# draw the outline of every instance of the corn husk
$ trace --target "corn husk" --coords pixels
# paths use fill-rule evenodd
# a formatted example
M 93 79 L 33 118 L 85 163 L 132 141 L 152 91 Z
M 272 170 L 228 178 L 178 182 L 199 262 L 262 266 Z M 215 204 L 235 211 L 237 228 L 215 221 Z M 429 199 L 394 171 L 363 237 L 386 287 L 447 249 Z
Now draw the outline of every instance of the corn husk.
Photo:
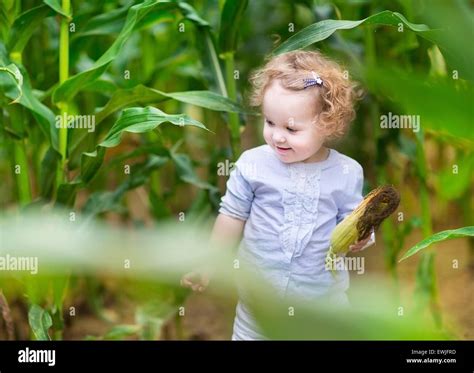
M 333 263 L 337 256 L 345 255 L 350 250 L 349 247 L 356 242 L 365 239 L 371 234 L 372 228 L 376 230 L 384 220 L 396 210 L 400 201 L 400 197 L 398 192 L 393 186 L 388 185 L 372 190 L 349 216 L 337 225 L 331 235 L 330 244 L 326 259 L 326 264 L 329 268 L 333 268 Z

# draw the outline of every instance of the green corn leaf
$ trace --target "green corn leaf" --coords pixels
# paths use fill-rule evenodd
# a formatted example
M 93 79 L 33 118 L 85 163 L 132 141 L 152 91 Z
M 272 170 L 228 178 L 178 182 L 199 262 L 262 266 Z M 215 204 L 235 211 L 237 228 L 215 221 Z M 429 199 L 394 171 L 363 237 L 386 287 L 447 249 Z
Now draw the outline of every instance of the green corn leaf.
M 56 206 L 64 206 L 73 207 L 75 200 L 77 191 L 84 185 L 80 179 L 71 182 L 59 185 L 57 189 L 56 202 Z
M 143 133 L 153 130 L 163 123 L 168 122 L 178 126 L 194 126 L 207 130 L 207 128 L 201 123 L 184 114 L 167 114 L 156 108 L 152 107 L 134 107 L 125 109 L 120 117 L 110 130 L 103 140 L 96 148 L 93 152 L 86 152 L 81 154 L 81 173 L 74 181 L 59 186 L 57 196 L 57 203 L 66 206 L 73 206 L 77 190 L 91 181 L 101 167 L 105 153 L 106 148 L 114 147 L 118 145 L 124 132 L 139 133 Z M 183 172 L 186 181 L 200 186 L 209 188 L 209 186 L 190 175 Z
M 51 147 L 47 151 L 41 163 L 41 167 L 39 176 L 40 194 L 42 197 L 48 200 L 53 196 L 56 177 L 57 167 L 59 163 L 60 159 L 60 154 Z
M 437 45 L 451 65 L 457 69 L 461 70 L 462 74 L 471 80 L 474 80 L 474 74 L 471 65 L 472 59 L 466 58 L 466 52 L 470 56 L 474 56 L 474 51 L 470 48 L 459 49 L 458 34 L 450 31 L 452 24 L 447 23 L 444 29 L 430 29 L 427 25 L 410 23 L 401 13 L 385 10 L 385 11 L 372 15 L 364 19 L 356 21 L 342 20 L 325 20 L 312 24 L 289 38 L 273 51 L 274 56 L 280 54 L 294 50 L 301 49 L 318 42 L 326 39 L 338 30 L 343 30 L 352 29 L 361 25 L 384 25 L 397 27 L 401 24 L 421 37 Z
M 55 125 L 55 118 L 54 114 L 48 107 L 43 104 L 37 99 L 33 93 L 28 76 L 24 76 L 23 95 L 19 103 L 29 109 L 39 124 L 42 131 L 46 137 L 49 141 L 51 145 L 55 150 L 59 150 L 58 130 Z
M 160 168 L 168 162 L 169 158 L 155 155 L 151 155 L 146 162 L 132 166 L 133 172 L 131 172 L 130 177 L 117 187 L 114 191 L 96 192 L 90 196 L 85 205 L 83 211 L 86 215 L 91 216 L 108 211 L 121 211 L 120 201 L 125 193 L 142 185 L 147 181 L 151 173 Z
M 250 298 L 249 305 L 265 336 L 272 340 L 371 340 L 444 339 L 448 337 L 423 320 L 410 316 L 400 317 L 394 316 L 393 309 L 396 309 L 393 300 L 378 290 L 368 296 L 367 289 L 363 293 L 359 287 L 357 292 L 364 300 L 365 304 L 353 305 L 338 305 L 330 306 L 329 297 L 319 301 L 291 299 L 284 301 L 278 301 L 269 295 L 265 289 L 258 290 L 258 284 L 248 284 L 244 288 L 249 290 Z
M 60 0 L 43 0 L 44 3 L 49 7 L 59 14 L 65 17 L 70 18 L 71 18 L 72 14 L 70 13 L 65 13 L 62 8 Z
M 171 216 L 171 212 L 170 210 L 165 203 L 164 198 L 163 198 L 157 194 L 154 190 L 150 188 L 149 193 L 150 211 L 155 219 L 159 220 L 170 217 Z
M 186 103 L 205 108 L 216 111 L 229 112 L 239 113 L 243 113 L 245 111 L 238 104 L 228 98 L 213 92 L 209 91 L 187 91 L 183 92 L 177 92 L 169 93 L 159 92 L 167 97 L 174 99 L 178 101 Z
M 30 110 L 40 126 L 41 130 L 49 141 L 52 147 L 56 150 L 58 149 L 58 130 L 55 126 L 55 117 L 53 112 L 46 106 L 39 101 L 33 93 L 27 73 L 23 68 L 12 63 L 7 66 L 0 67 L 0 91 L 3 91 L 4 95 L 19 104 Z M 0 63 L 5 63 L 5 59 L 0 57 Z M 13 86 L 17 86 L 17 89 L 13 89 Z
M 47 6 L 42 5 L 31 9 L 21 14 L 15 20 L 11 28 L 8 39 L 7 48 L 10 55 L 17 53 L 21 53 L 34 32 L 39 28 L 45 18 L 55 15 L 52 9 Z
M 85 152 L 81 154 L 81 174 L 72 182 L 59 185 L 57 193 L 56 204 L 73 207 L 77 190 L 86 185 L 93 179 L 102 165 L 105 154 L 105 148 L 99 146 L 94 152 Z
M 197 29 L 196 35 L 196 43 L 202 62 L 203 72 L 212 89 L 219 91 L 222 96 L 227 97 L 228 95 L 223 75 L 218 56 L 215 39 L 210 26 L 209 23 L 201 18 L 193 7 L 186 3 L 179 3 L 179 8 L 184 17 L 195 25 Z
M 73 43 L 78 39 L 82 37 L 88 36 L 107 35 L 119 33 L 123 28 L 125 22 L 125 18 L 127 13 L 129 9 L 129 5 L 121 8 L 109 11 L 91 18 L 84 27 L 76 34 L 71 37 L 71 43 Z
M 397 26 L 401 23 L 421 36 L 426 36 L 430 30 L 428 26 L 421 24 L 414 24 L 408 21 L 402 14 L 386 10 L 368 17 L 364 19 L 356 21 L 342 20 L 325 20 L 312 24 L 289 38 L 273 51 L 275 55 L 306 47 L 315 43 L 326 39 L 338 30 L 352 29 L 362 24 L 369 25 L 382 25 Z
M 201 180 L 197 175 L 195 171 L 190 158 L 185 154 L 179 154 L 172 151 L 170 153 L 172 159 L 175 164 L 178 176 L 183 181 L 187 183 L 193 184 L 199 188 L 206 189 L 213 191 L 217 189 L 216 187 L 208 183 Z
M 190 158 L 185 154 L 178 154 L 170 151 L 170 157 L 151 155 L 147 162 L 132 166 L 133 170 L 129 178 L 117 187 L 114 191 L 98 192 L 92 194 L 86 203 L 83 212 L 89 216 L 98 214 L 108 211 L 122 211 L 120 201 L 125 193 L 146 183 L 151 173 L 162 167 L 171 159 L 175 164 L 178 177 L 184 182 L 189 183 L 203 189 L 207 189 L 213 191 L 217 191 L 216 187 L 201 180 L 197 175 L 195 171 Z M 165 211 L 165 206 L 161 206 L 161 214 Z
M 8 1 L 3 0 L 5 1 L 0 2 L 0 40 L 7 40 L 8 36 L 11 26 L 14 21 L 14 19 L 16 12 L 16 6 L 15 2 L 6 0 Z
M 49 329 L 52 325 L 52 319 L 49 313 L 41 307 L 35 304 L 30 307 L 28 314 L 28 318 L 30 326 L 37 340 L 49 340 L 51 339 L 48 334 Z
M 64 101 L 69 101 L 86 85 L 92 82 L 101 76 L 106 70 L 111 62 L 115 59 L 134 30 L 136 24 L 142 20 L 149 12 L 161 12 L 177 5 L 175 3 L 155 0 L 149 0 L 139 4 L 132 6 L 128 12 L 126 21 L 120 33 L 112 45 L 89 69 L 71 77 L 56 89 L 53 94 L 53 102 L 56 103 Z
M 161 124 L 167 122 L 180 126 L 195 126 L 207 130 L 207 128 L 201 123 L 191 118 L 185 114 L 167 114 L 156 108 L 152 107 L 137 108 L 129 108 L 124 110 L 121 116 L 111 129 L 103 141 L 98 145 L 104 147 L 113 147 L 119 144 L 123 132 L 142 133 L 150 131 L 154 129 Z
M 402 257 L 399 261 L 400 262 L 414 255 L 420 251 L 435 243 L 450 239 L 465 237 L 470 237 L 474 236 L 474 226 L 468 226 L 460 228 L 451 230 L 447 230 L 439 232 L 423 240 L 408 250 Z
M 420 127 L 425 130 L 429 130 L 442 136 L 444 135 L 456 138 L 456 141 L 472 149 L 474 141 L 474 133 L 472 129 L 472 97 L 474 97 L 474 90 L 472 84 L 456 85 L 454 81 L 449 79 L 430 79 L 420 74 L 410 73 L 393 68 L 380 68 L 372 67 L 364 72 L 365 83 L 372 92 L 381 94 L 397 103 L 407 115 L 417 115 L 420 120 Z
M 43 22 L 45 18 L 53 16 L 54 12 L 50 8 L 45 5 L 39 5 L 41 6 L 28 10 L 20 15 L 13 23 L 11 30 L 10 30 L 7 47 L 8 51 L 11 55 L 17 53 L 21 53 L 30 39 Z
M 436 173 L 436 186 L 438 195 L 448 200 L 451 200 L 461 198 L 464 194 L 474 183 L 474 156 L 473 153 L 458 157 L 454 164 L 450 166 L 446 169 Z
M 105 154 L 105 149 L 99 146 L 95 151 L 91 152 L 84 152 L 81 156 L 81 181 L 86 184 L 90 182 L 98 171 L 102 164 Z
M 138 325 L 118 325 L 116 326 L 115 326 L 104 335 L 103 339 L 106 340 L 122 340 L 127 337 L 129 337 L 135 335 L 140 332 L 142 326 Z
M 96 124 L 101 122 L 112 113 L 129 105 L 134 104 L 158 103 L 168 99 L 173 99 L 182 102 L 217 111 L 230 112 L 236 112 L 243 113 L 244 111 L 238 104 L 229 99 L 211 91 L 191 91 L 167 93 L 141 85 L 137 85 L 134 88 L 117 90 L 103 109 L 96 114 Z
M 189 4 L 185 2 L 179 2 L 178 5 L 179 9 L 185 18 L 189 20 L 199 27 L 210 28 L 210 24 L 202 18 L 199 15 L 193 7 Z
M 241 26 L 241 21 L 248 4 L 248 0 L 227 0 L 224 5 L 222 12 L 219 37 L 219 53 L 222 55 L 235 52 L 237 45 L 237 41 L 238 31 Z
M 474 59 L 474 48 L 469 47 L 470 44 L 467 35 L 472 34 L 473 24 L 473 13 L 468 4 L 462 1 L 447 2 L 441 1 L 434 1 L 423 11 L 423 17 L 431 26 L 438 29 L 420 35 L 438 45 L 447 63 L 452 70 L 451 73 L 456 72 L 460 78 L 474 81 L 474 70 L 471 63 Z
M 125 160 L 139 157 L 152 154 L 166 157 L 169 155 L 169 151 L 164 147 L 160 145 L 153 144 L 147 145 L 143 144 L 142 146 L 138 147 L 131 151 L 126 153 L 121 154 L 115 157 L 108 162 L 108 167 L 115 167 L 122 164 Z
M 86 92 L 94 92 L 99 93 L 105 95 L 111 95 L 119 89 L 115 83 L 108 80 L 103 79 L 99 79 L 85 86 L 83 91 Z
M 57 320 L 60 324 L 62 329 L 64 328 L 63 323 L 62 314 L 61 316 L 62 308 L 63 303 L 64 305 L 64 300 L 66 296 L 69 284 L 70 276 L 68 275 L 64 275 L 62 276 L 55 276 L 51 282 L 53 303 L 54 306 L 53 311 L 54 309 L 53 317 L 56 316 L 58 320 Z
M 23 76 L 18 68 L 15 64 L 10 64 L 7 66 L 0 66 L 0 88 L 4 95 L 12 99 L 12 101 L 8 104 L 13 104 L 19 102 L 23 94 Z M 5 74 L 9 74 L 6 77 Z
M 234 260 L 234 255 L 231 250 L 217 250 L 209 245 L 208 230 L 203 227 L 178 227 L 176 223 L 162 224 L 152 229 L 135 229 L 131 240 L 129 232 L 122 228 L 107 226 L 97 221 L 92 221 L 78 229 L 78 224 L 70 224 L 65 217 L 68 211 L 57 211 L 55 216 L 44 212 L 33 214 L 0 218 L 1 226 L 10 233 L 5 237 L 4 246 L 8 252 L 18 256 L 37 255 L 42 266 L 42 273 L 58 274 L 68 272 L 85 275 L 106 272 L 111 276 L 124 276 L 123 263 L 124 254 L 133 264 L 133 280 L 137 282 L 148 279 L 158 284 L 175 284 L 187 268 L 197 268 L 205 263 L 213 268 L 215 289 L 225 296 L 231 295 L 236 279 L 245 292 L 250 308 L 267 336 L 274 339 L 447 339 L 447 333 L 438 331 L 418 314 L 409 312 L 403 317 L 397 316 L 396 311 L 400 301 L 392 293 L 393 288 L 380 277 L 371 277 L 351 286 L 353 308 L 337 304 L 331 305 L 327 298 L 316 300 L 279 297 L 269 284 L 254 271 L 249 271 L 242 267 L 237 273 L 228 271 Z M 291 315 L 289 307 L 293 307 Z
M 136 323 L 142 327 L 140 337 L 143 340 L 154 340 L 159 338 L 162 327 L 165 321 L 174 315 L 176 311 L 176 307 L 168 301 L 168 302 L 153 300 L 155 301 L 146 300 L 146 303 L 142 306 L 138 307 L 135 315 Z M 157 290 L 153 289 L 154 292 L 159 292 L 159 287 Z

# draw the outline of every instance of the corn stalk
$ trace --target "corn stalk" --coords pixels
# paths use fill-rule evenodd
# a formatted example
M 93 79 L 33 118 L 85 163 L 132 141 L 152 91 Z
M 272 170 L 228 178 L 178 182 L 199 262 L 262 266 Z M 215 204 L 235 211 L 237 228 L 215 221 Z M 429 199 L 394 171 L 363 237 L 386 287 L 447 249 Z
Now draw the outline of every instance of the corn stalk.
M 70 18 L 62 16 L 60 23 L 59 57 L 59 83 L 62 84 L 68 79 L 69 75 L 69 24 Z M 66 167 L 67 161 L 67 142 L 68 136 L 67 123 L 63 123 L 59 130 L 59 151 L 61 156 L 60 171 L 58 174 L 58 186 L 61 181 L 67 181 Z M 66 118 L 68 111 L 68 104 L 64 101 L 60 101 L 57 105 L 60 110 L 61 118 Z M 71 8 L 70 0 L 62 0 L 62 9 L 65 14 L 70 14 Z
M 222 11 L 221 22 L 221 26 L 219 38 L 220 57 L 224 60 L 226 77 L 227 89 L 228 96 L 233 102 L 237 101 L 236 77 L 235 62 L 234 55 L 237 48 L 238 31 L 240 26 L 240 22 L 247 6 L 247 0 L 227 0 Z M 241 152 L 240 145 L 240 126 L 239 115 L 236 113 L 229 113 L 229 125 L 231 145 L 234 159 L 238 158 Z
M 435 252 L 429 247 L 421 256 L 417 271 L 416 282 L 417 306 L 421 311 L 428 303 L 435 322 L 440 328 L 442 324 L 442 320 L 439 303 L 437 282 L 435 268 Z M 429 194 L 427 186 L 427 167 L 424 146 L 424 135 L 421 127 L 420 130 L 416 135 L 417 145 L 417 154 L 416 165 L 420 184 L 419 191 L 422 218 L 421 227 L 424 238 L 430 237 L 433 233 L 429 198 Z
M 369 113 L 372 124 L 373 136 L 371 143 L 374 148 L 373 152 L 375 155 L 376 179 L 378 185 L 383 185 L 389 182 L 384 167 L 378 167 L 378 161 L 382 156 L 378 154 L 379 148 L 378 144 L 381 140 L 380 127 L 380 109 L 378 101 L 374 99 L 369 102 Z M 391 220 L 387 220 L 381 227 L 382 234 L 382 238 L 385 248 L 384 253 L 386 266 L 390 273 L 396 287 L 398 288 L 398 276 L 396 267 L 397 263 L 396 259 L 397 255 L 396 249 L 394 245 L 396 228 L 394 224 Z M 367 66 L 376 66 L 377 61 L 375 48 L 374 27 L 368 26 L 365 31 L 365 45 L 366 55 L 365 57 Z
M 32 197 L 29 176 L 28 158 L 26 148 L 26 139 L 21 139 L 21 140 L 13 142 L 14 164 L 14 174 L 17 180 L 17 188 L 19 201 L 20 205 L 25 205 L 31 202 Z M 13 126 L 23 129 L 25 124 L 23 109 L 17 104 L 13 104 L 6 108 Z M 11 56 L 13 62 L 17 64 L 21 64 L 22 60 L 21 52 Z

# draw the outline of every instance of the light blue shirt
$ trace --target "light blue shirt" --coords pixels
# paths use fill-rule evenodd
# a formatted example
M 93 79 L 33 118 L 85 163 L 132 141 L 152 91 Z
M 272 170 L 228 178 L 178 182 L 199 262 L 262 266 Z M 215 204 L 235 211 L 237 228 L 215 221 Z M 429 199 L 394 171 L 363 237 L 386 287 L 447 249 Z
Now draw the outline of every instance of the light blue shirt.
M 320 162 L 308 163 L 299 162 L 288 164 L 282 162 L 268 145 L 263 145 L 244 152 L 236 163 L 227 183 L 227 190 L 221 201 L 219 212 L 225 215 L 246 221 L 242 241 L 239 247 L 239 260 L 242 266 L 248 263 L 275 288 L 277 294 L 283 297 L 290 295 L 311 299 L 322 297 L 328 294 L 344 294 L 349 285 L 349 276 L 346 270 L 339 271 L 335 278 L 325 267 L 325 260 L 329 245 L 330 236 L 337 223 L 353 211 L 362 200 L 363 169 L 357 161 L 330 148 L 328 159 Z M 233 339 L 258 339 L 262 337 L 249 311 L 241 294 L 241 300 L 237 307 Z

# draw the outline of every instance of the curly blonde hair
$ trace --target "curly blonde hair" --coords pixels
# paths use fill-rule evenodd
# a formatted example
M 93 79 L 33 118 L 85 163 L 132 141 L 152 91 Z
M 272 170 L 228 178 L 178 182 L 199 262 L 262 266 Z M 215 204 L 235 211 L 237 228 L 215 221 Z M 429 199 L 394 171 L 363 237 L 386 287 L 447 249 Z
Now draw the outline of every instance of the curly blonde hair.
M 361 96 L 361 92 L 356 89 L 356 85 L 349 79 L 347 75 L 337 63 L 326 58 L 318 51 L 294 51 L 272 57 L 262 68 L 253 72 L 250 78 L 250 82 L 253 87 L 250 98 L 250 106 L 261 107 L 266 89 L 277 79 L 285 89 L 296 91 L 305 90 L 305 83 L 304 79 L 310 79 L 318 75 L 323 81 L 322 86 L 309 86 L 306 90 L 315 96 L 315 108 L 318 114 L 315 120 L 319 126 L 328 132 L 328 140 L 335 140 L 341 138 L 347 131 L 349 125 L 355 116 L 354 103 Z

